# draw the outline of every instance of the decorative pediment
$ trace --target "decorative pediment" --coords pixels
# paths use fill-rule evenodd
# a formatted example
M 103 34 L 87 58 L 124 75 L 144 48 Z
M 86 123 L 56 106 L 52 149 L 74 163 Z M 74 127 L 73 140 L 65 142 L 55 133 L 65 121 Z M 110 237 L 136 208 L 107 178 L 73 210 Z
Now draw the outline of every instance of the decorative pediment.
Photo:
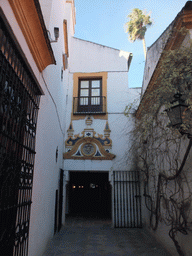
M 75 135 L 73 135 L 73 131 L 74 133 L 72 122 L 71 122 L 68 131 L 67 129 L 68 135 L 68 137 L 66 141 L 65 140 L 65 145 L 66 151 L 63 156 L 64 159 L 76 159 L 83 160 L 87 159 L 96 160 L 111 160 L 116 157 L 115 156 L 114 154 L 110 153 L 112 146 L 112 141 L 110 138 L 110 131 L 108 123 L 107 121 L 104 131 L 104 136 L 101 134 L 96 135 L 96 132 L 91 128 L 86 128 L 82 131 L 81 136 L 79 134 Z M 86 119 L 86 124 L 91 125 L 93 121 L 89 118 Z
M 100 141 L 95 138 L 91 137 L 83 137 L 76 142 L 72 148 L 72 149 L 65 153 L 64 154 L 64 159 L 76 159 L 83 160 L 87 159 L 96 160 L 111 160 L 116 157 L 115 156 L 115 155 L 108 152 L 110 150 L 106 150 L 103 146 Z

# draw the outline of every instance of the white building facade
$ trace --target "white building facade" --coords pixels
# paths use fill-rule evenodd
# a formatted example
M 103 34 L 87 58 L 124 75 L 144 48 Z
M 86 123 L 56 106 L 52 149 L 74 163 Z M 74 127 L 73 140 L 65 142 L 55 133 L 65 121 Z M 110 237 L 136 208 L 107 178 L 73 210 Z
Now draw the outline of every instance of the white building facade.
M 114 198 L 113 176 L 115 171 L 122 171 L 133 170 L 132 157 L 127 153 L 130 146 L 129 132 L 133 126 L 133 122 L 131 118 L 128 119 L 124 114 L 125 107 L 135 99 L 139 97 L 140 89 L 128 89 L 128 71 L 132 56 L 130 53 L 122 51 L 76 38 L 72 38 L 72 44 L 73 52 L 71 60 L 66 110 L 67 115 L 66 120 L 64 162 L 65 185 L 67 189 L 65 200 L 66 202 L 66 208 L 65 213 L 70 214 L 77 213 L 81 214 L 90 212 L 90 215 L 100 211 L 108 212 L 108 217 L 111 217 L 114 225 Z M 100 198 L 97 198 L 97 205 L 93 207 L 94 202 L 85 195 L 90 195 L 97 197 L 97 193 L 101 193 Z M 109 202 L 106 205 L 106 210 L 103 202 L 106 193 Z M 103 188 L 107 186 L 106 192 Z M 103 184 L 101 180 L 106 180 Z

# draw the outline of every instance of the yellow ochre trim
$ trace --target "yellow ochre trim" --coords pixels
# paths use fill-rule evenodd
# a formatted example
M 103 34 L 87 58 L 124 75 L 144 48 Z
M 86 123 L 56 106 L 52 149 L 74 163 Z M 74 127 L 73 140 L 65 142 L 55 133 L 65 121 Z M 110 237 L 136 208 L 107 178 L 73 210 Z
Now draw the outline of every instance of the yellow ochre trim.
M 90 79 L 97 78 L 102 78 L 102 96 L 106 97 L 106 113 L 107 111 L 107 84 L 108 72 L 99 72 L 95 73 L 74 73 L 73 76 L 73 97 L 78 97 L 78 89 L 79 79 L 82 78 L 92 78 Z M 73 115 L 73 110 L 72 108 L 71 120 L 76 120 L 85 119 L 86 115 Z M 108 114 L 104 114 L 106 115 L 91 115 L 95 118 L 93 119 L 99 119 L 108 120 Z
M 63 23 L 64 38 L 65 55 L 66 53 L 67 56 L 68 57 L 69 57 L 68 44 L 68 40 L 67 25 L 67 20 L 64 20 Z
M 56 63 L 52 49 L 49 40 L 46 29 L 38 0 L 9 0 L 10 5 L 13 11 L 19 25 L 25 38 L 33 57 L 40 72 L 42 72 L 48 65 L 52 64 L 56 64 Z

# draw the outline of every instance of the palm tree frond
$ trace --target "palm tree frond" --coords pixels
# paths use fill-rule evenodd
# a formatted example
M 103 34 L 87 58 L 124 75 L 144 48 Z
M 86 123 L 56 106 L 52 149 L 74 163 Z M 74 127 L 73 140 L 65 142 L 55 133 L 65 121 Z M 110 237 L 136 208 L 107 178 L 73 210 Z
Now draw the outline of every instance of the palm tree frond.
M 137 8 L 134 8 L 131 13 L 127 16 L 129 20 L 125 25 L 126 29 L 126 33 L 130 34 L 129 35 L 129 39 L 132 43 L 133 42 L 136 40 L 144 40 L 145 34 L 147 30 L 147 27 L 152 25 L 152 21 L 150 19 L 150 15 L 148 14 L 143 14 L 145 13 L 141 10 Z M 146 48 L 144 51 L 146 56 Z

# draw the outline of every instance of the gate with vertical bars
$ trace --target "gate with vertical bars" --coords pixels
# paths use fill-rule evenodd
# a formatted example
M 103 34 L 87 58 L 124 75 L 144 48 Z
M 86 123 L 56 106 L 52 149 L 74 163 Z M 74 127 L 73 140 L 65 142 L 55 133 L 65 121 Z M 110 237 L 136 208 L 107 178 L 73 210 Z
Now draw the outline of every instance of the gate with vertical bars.
M 142 226 L 141 211 L 141 207 L 140 184 L 140 176 L 138 171 L 114 171 L 113 174 L 113 221 L 114 227 L 119 228 L 141 228 Z

